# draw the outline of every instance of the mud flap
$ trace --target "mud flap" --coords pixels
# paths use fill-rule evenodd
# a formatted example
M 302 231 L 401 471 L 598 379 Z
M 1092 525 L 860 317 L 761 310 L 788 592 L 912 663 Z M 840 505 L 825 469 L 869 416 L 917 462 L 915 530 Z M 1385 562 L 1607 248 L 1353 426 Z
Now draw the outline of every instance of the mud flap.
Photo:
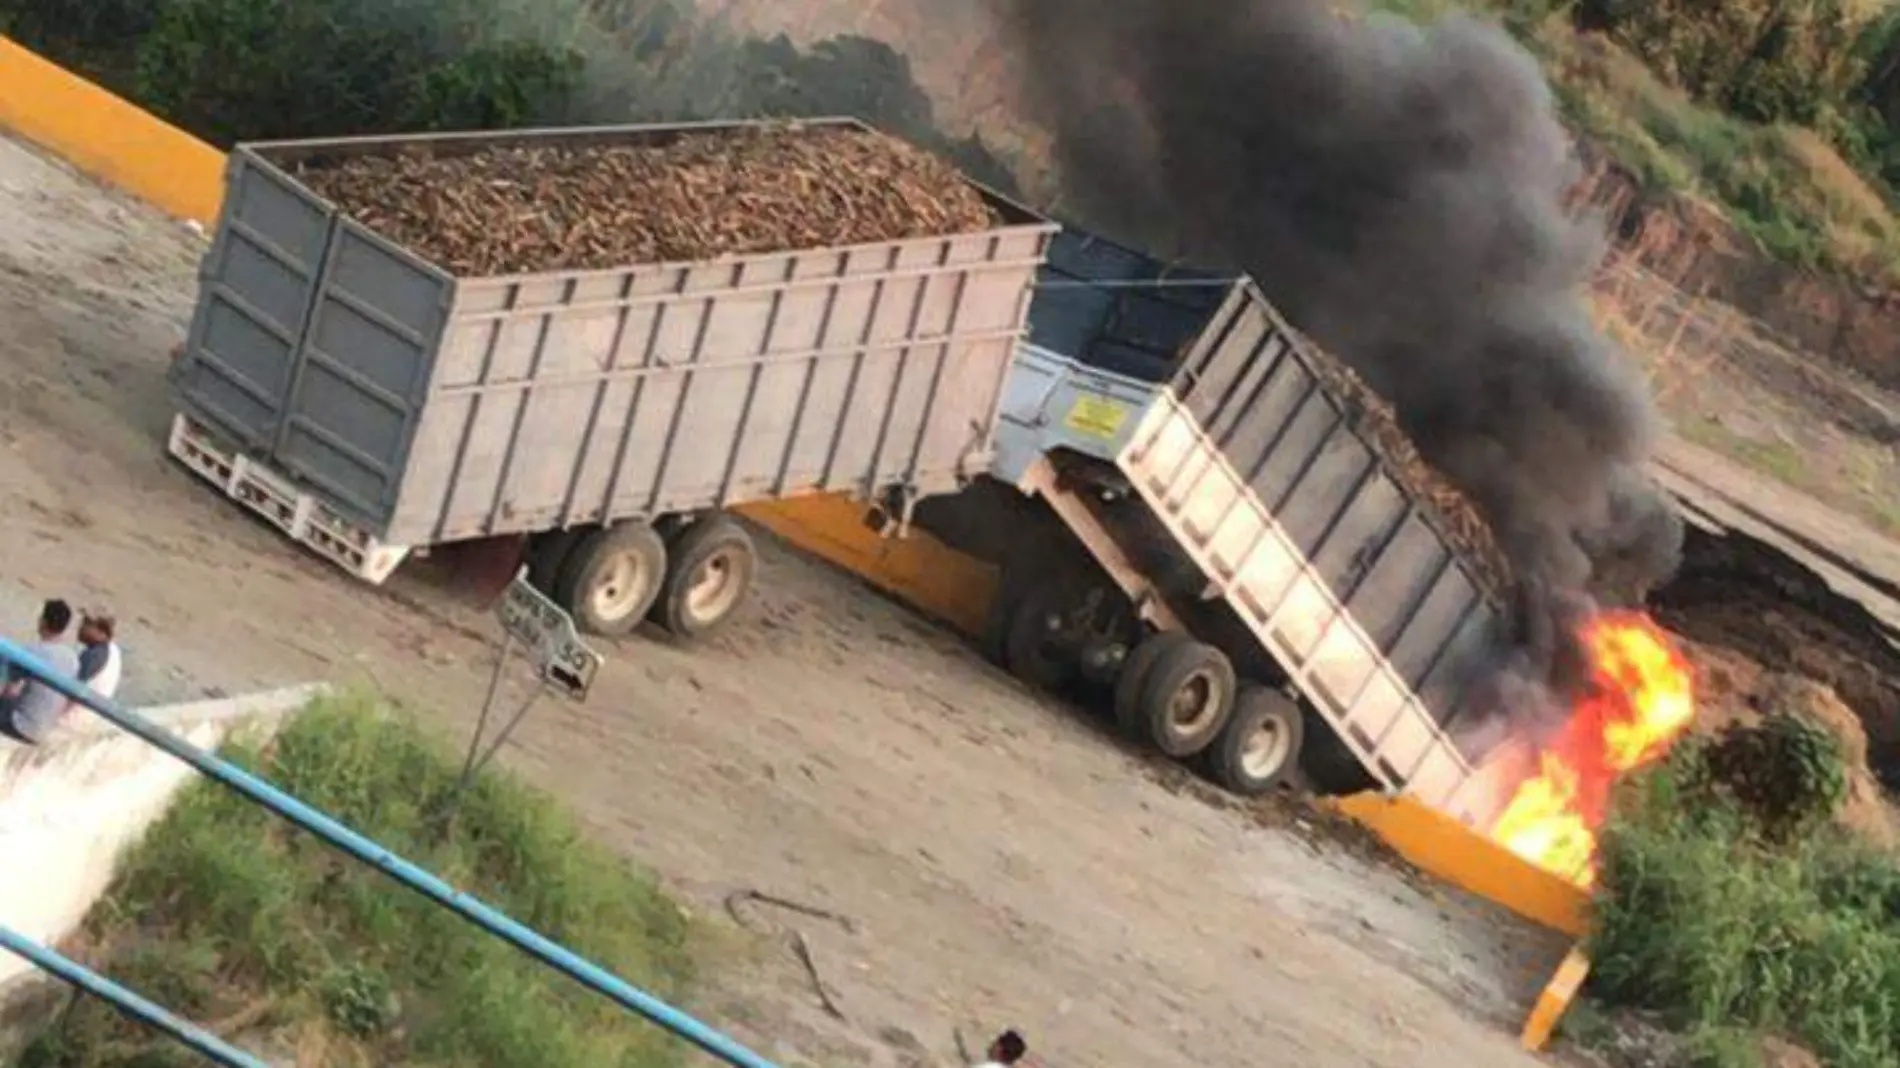
M 524 536 L 512 535 L 460 542 L 438 548 L 434 554 L 443 564 L 457 592 L 480 604 L 491 604 L 500 598 L 523 562 L 528 539 Z

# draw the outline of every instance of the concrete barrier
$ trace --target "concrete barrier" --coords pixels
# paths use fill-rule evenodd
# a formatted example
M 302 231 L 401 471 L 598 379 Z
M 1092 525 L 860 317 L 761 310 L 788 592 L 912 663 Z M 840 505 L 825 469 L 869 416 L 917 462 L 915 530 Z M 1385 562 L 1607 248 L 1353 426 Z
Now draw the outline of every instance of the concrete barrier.
M 836 495 L 813 495 L 742 506 L 738 511 L 798 548 L 862 578 L 870 584 L 974 639 L 982 636 L 1000 580 L 999 568 L 958 551 L 918 528 L 902 539 L 882 537 L 866 523 L 867 509 L 860 503 Z
M 1562 933 L 1580 937 L 1589 929 L 1590 895 L 1575 884 L 1542 869 L 1446 815 L 1405 796 L 1390 797 L 1370 792 L 1337 799 L 1333 804 L 1339 811 L 1375 832 L 1400 855 L 1421 870 L 1504 907 L 1525 918 Z
M 223 152 L 97 85 L 76 76 L 5 37 L 0 37 L 0 124 L 60 156 L 89 175 L 129 191 L 169 213 L 209 227 L 216 218 L 222 197 Z
M 188 766 L 95 717 L 79 712 L 44 746 L 28 747 L 0 738 L 0 923 L 47 945 L 73 935 L 111 880 L 120 854 L 144 833 L 195 774 Z M 285 716 L 325 691 L 323 686 L 300 686 L 232 698 L 165 706 L 146 710 L 143 714 L 200 747 L 216 747 L 238 726 L 272 732 Z M 47 981 L 26 961 L 0 951 L 0 1061 L 15 1052 L 9 1048 L 30 1034 L 34 1005 L 42 1000 Z

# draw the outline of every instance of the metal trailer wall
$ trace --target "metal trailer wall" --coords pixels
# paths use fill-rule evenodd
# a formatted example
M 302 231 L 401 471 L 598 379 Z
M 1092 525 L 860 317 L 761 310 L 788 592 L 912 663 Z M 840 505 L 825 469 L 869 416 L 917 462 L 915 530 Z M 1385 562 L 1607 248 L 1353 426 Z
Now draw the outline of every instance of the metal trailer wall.
M 254 457 L 304 482 L 387 542 L 414 545 L 683 511 L 813 491 L 944 493 L 987 466 L 1003 378 L 1027 317 L 1030 287 L 1055 225 L 984 190 L 1005 224 L 973 234 L 695 262 L 459 279 L 347 217 L 288 173 L 300 160 L 398 152 L 465 153 L 499 145 L 657 145 L 684 133 L 733 128 L 734 123 L 290 142 L 241 146 L 232 153 L 222 217 L 202 270 L 200 300 L 173 381 L 183 407 L 216 427 Z
M 1088 232 L 1066 227 L 1051 241 L 1029 314 L 1030 343 L 1106 371 L 1158 384 L 1169 379 L 1183 352 L 1217 311 L 1234 279 L 1195 268 L 1166 263 Z
M 1112 511 L 1097 515 L 1132 558 L 1151 560 L 1159 537 L 1172 555 L 1191 561 L 1267 655 L 1285 673 L 1374 779 L 1469 819 L 1483 819 L 1493 799 L 1470 787 L 1479 753 L 1454 729 L 1469 686 L 1495 650 L 1499 618 L 1427 504 L 1414 502 L 1354 424 L 1353 414 L 1316 371 L 1327 357 L 1283 321 L 1252 282 L 1169 265 L 1101 239 L 1066 229 L 1052 243 L 1031 314 L 1031 344 L 1021 348 L 1006 398 L 997 477 L 1021 484 L 1037 458 L 1053 448 L 1089 455 L 1121 467 L 1152 523 L 1115 521 Z
M 1457 799 L 1481 753 L 1465 751 L 1447 731 L 1499 640 L 1501 619 L 1428 509 L 1413 500 L 1355 428 L 1351 411 L 1313 369 L 1319 355 L 1283 321 L 1251 281 L 1238 284 L 1175 374 L 1120 460 L 1143 497 L 1159 513 L 1308 696 L 1379 779 L 1408 786 L 1447 812 L 1484 803 L 1479 797 Z

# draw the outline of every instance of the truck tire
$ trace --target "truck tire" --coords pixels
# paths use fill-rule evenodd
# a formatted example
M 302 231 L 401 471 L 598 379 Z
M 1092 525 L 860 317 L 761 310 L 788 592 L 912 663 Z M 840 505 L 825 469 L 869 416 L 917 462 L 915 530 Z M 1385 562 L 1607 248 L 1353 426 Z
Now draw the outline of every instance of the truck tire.
M 566 529 L 547 531 L 532 537 L 526 556 L 529 583 L 545 594 L 553 596 L 564 566 L 574 547 L 590 531 L 587 527 L 571 527 Z
M 1054 639 L 1058 632 L 1051 629 L 1051 620 L 1068 608 L 1069 592 L 1066 584 L 1052 580 L 1039 583 L 1027 589 L 1015 600 L 1003 645 L 1004 667 L 1016 678 L 1036 688 L 1048 691 L 1059 691 L 1075 680 L 1080 670 L 1067 649 Z
M 646 616 L 659 594 L 666 571 L 667 551 L 663 540 L 649 525 L 631 522 L 592 530 L 572 547 L 557 579 L 554 599 L 569 612 L 582 631 L 613 638 L 631 632 Z
M 1139 641 L 1124 662 L 1116 682 L 1113 699 L 1113 722 L 1129 738 L 1142 739 L 1146 737 L 1141 704 L 1144 687 L 1155 663 L 1166 652 L 1193 640 L 1191 635 L 1177 631 L 1160 631 Z
M 1202 769 L 1214 783 L 1235 794 L 1246 798 L 1261 795 L 1281 784 L 1297 769 L 1304 736 L 1304 721 L 1298 703 L 1279 690 L 1249 683 L 1240 684 L 1231 715 L 1212 744 L 1199 755 Z
M 667 569 L 660 591 L 651 609 L 651 619 L 676 637 L 687 640 L 700 639 L 724 624 L 742 605 L 756 575 L 758 562 L 755 543 L 743 526 L 727 515 L 716 513 L 685 526 L 670 539 Z
M 1139 704 L 1142 736 L 1166 756 L 1182 760 L 1197 754 L 1213 743 L 1232 712 L 1236 688 L 1235 668 L 1223 652 L 1202 642 L 1190 640 L 1163 650 L 1149 668 Z

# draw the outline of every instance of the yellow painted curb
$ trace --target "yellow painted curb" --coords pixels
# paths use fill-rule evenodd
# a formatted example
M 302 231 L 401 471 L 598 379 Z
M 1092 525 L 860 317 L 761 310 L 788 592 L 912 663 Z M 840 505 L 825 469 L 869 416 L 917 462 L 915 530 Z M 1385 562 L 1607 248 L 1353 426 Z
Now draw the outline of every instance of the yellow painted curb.
M 1587 977 L 1591 965 L 1580 944 L 1570 950 L 1541 993 L 1527 1019 L 1521 1035 L 1521 1044 L 1527 1051 L 1538 1052 L 1544 1049 L 1565 1012 L 1575 999 Z
M 1369 827 L 1410 862 L 1425 871 L 1502 906 L 1527 919 L 1571 936 L 1582 937 L 1588 926 L 1589 896 L 1573 883 L 1546 872 L 1447 815 L 1404 796 L 1393 798 L 1370 792 L 1344 797 L 1331 802 L 1344 814 Z
M 0 37 L 0 124 L 62 157 L 88 175 L 129 191 L 173 215 L 211 227 L 217 216 L 223 193 L 224 153 L 97 85 L 67 71 L 5 37 Z
M 969 636 L 982 635 L 999 581 L 999 569 L 958 551 L 916 528 L 905 538 L 883 538 L 866 524 L 867 507 L 842 496 L 818 495 L 755 503 L 736 510 L 799 548 L 855 574 Z

